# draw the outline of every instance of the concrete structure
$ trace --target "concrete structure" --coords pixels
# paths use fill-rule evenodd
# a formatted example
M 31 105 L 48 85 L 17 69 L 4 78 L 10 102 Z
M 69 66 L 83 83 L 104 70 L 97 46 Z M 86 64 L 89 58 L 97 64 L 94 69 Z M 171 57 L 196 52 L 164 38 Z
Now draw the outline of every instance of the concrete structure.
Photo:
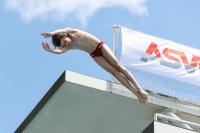
M 192 133 L 199 130 L 198 123 L 200 123 L 200 106 L 195 104 L 182 101 L 172 97 L 160 95 L 149 91 L 149 98 L 148 103 L 144 105 L 139 103 L 135 96 L 120 84 L 91 77 L 69 71 L 65 71 L 49 90 L 46 94 L 18 128 L 14 133 L 91 133 L 162 133 L 183 133 Z M 177 127 L 177 123 L 173 123 L 175 118 L 176 121 L 184 120 L 192 130 L 181 127 Z M 157 117 L 154 119 L 156 113 L 168 116 L 166 117 Z M 179 125 L 184 125 L 180 121 Z M 171 109 L 166 111 L 166 108 Z

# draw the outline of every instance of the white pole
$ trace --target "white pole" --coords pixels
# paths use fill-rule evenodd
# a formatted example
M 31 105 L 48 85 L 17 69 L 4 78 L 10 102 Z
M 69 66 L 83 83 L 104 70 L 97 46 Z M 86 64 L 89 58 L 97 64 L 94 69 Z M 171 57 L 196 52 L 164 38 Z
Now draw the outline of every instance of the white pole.
M 112 51 L 115 55 L 115 50 L 116 36 L 116 28 L 115 30 L 116 26 L 116 25 L 113 26 L 112 37 Z M 110 88 L 110 92 L 112 92 L 113 88 L 112 90 L 113 86 L 114 78 L 112 74 L 111 76 L 111 81 Z

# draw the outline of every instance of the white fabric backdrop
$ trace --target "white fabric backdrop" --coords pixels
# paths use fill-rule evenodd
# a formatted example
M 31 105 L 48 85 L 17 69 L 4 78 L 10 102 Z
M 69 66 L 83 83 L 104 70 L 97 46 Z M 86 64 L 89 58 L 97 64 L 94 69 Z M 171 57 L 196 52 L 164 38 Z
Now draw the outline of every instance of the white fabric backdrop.
M 121 27 L 122 37 L 122 52 L 121 56 L 120 61 L 123 65 L 131 68 L 135 68 L 141 70 L 152 73 L 171 78 L 179 80 L 185 82 L 200 86 L 200 50 L 199 50 L 167 40 L 156 37 L 142 33 L 129 29 Z

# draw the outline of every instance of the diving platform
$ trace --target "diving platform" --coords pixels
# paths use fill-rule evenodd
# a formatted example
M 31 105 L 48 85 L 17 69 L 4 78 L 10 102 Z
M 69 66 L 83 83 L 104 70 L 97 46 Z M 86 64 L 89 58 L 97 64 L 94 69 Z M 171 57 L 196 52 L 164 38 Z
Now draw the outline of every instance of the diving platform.
M 147 104 L 140 104 L 135 95 L 125 88 L 121 84 L 96 78 L 66 70 L 61 75 L 48 91 L 42 98 L 16 130 L 15 133 L 170 133 L 195 133 L 199 131 L 200 115 L 200 105 L 188 102 L 172 97 L 158 94 L 147 90 L 149 97 Z

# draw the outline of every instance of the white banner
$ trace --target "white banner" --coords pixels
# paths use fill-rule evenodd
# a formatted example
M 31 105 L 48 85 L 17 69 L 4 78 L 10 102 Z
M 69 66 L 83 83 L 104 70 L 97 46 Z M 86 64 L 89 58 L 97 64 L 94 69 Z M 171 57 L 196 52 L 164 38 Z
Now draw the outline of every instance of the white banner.
M 152 36 L 132 30 L 125 28 L 121 27 L 122 37 L 122 52 L 120 62 L 125 66 L 138 69 L 144 71 L 152 73 L 171 78 L 185 82 L 200 86 L 200 50 L 199 50 L 179 44 L 171 41 Z

